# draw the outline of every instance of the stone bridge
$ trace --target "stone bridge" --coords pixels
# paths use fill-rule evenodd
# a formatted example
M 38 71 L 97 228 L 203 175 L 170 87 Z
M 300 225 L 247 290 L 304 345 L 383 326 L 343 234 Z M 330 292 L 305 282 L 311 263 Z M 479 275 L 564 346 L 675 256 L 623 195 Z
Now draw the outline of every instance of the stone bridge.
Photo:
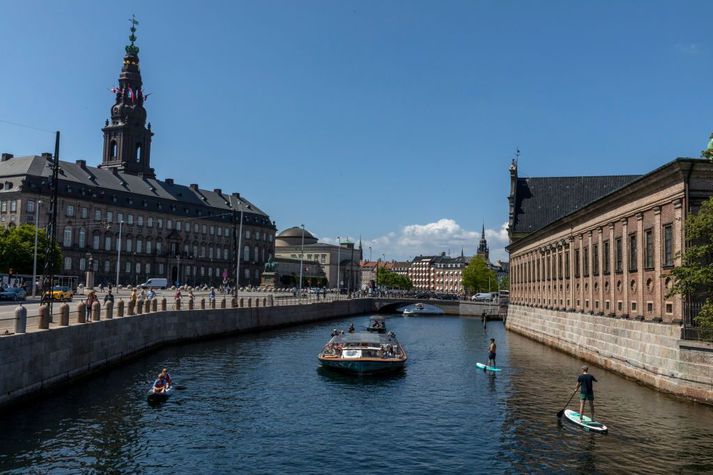
M 498 303 L 488 302 L 478 302 L 449 300 L 427 299 L 405 298 L 374 298 L 374 311 L 381 314 L 396 313 L 400 307 L 412 304 L 420 303 L 432 305 L 436 306 L 442 309 L 446 315 L 478 316 L 479 318 L 484 312 L 489 319 L 500 318 L 508 312 L 506 307 L 501 311 Z

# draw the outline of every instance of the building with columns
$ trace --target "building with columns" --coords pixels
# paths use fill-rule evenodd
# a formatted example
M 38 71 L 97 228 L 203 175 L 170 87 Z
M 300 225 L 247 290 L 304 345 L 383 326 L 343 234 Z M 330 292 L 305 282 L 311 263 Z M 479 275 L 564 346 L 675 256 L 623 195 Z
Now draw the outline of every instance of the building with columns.
M 670 270 L 680 264 L 680 253 L 685 247 L 685 218 L 700 207 L 701 202 L 713 194 L 713 162 L 703 159 L 679 158 L 644 175 L 618 176 L 528 178 L 518 176 L 516 161 L 510 167 L 511 189 L 509 199 L 510 304 L 578 313 L 585 313 L 623 318 L 691 324 L 691 311 L 681 297 L 667 295 L 672 283 Z
M 257 286 L 265 263 L 274 253 L 275 225 L 266 213 L 239 193 L 203 189 L 196 184 L 180 185 L 170 178 L 158 179 L 151 165 L 153 132 L 147 118 L 134 24 L 129 43 L 126 47 L 117 87 L 113 88 L 114 100 L 103 128 L 104 142 L 101 164 L 93 168 L 82 159 L 75 162 L 60 161 L 57 213 L 57 239 L 62 249 L 63 259 L 60 274 L 77 277 L 80 282 L 91 261 L 95 274 L 95 283 L 114 283 L 118 277 L 121 284 L 137 284 L 151 277 L 166 277 L 171 282 L 217 285 L 225 279 L 235 280 L 237 247 L 240 241 L 240 284 Z M 18 157 L 3 152 L 0 164 L 0 226 L 7 227 L 38 221 L 41 227 L 49 223 L 49 213 L 52 155 Z M 237 236 L 242 216 L 242 237 Z

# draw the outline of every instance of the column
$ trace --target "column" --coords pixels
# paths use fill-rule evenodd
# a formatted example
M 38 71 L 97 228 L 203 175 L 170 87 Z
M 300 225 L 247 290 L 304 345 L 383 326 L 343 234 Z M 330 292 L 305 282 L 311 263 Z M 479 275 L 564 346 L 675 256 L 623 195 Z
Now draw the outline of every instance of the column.
M 611 313 L 615 313 L 616 309 L 615 290 L 616 284 L 615 259 L 615 253 L 614 224 L 610 223 L 608 226 L 609 236 L 609 271 L 610 269 L 609 278 L 610 285 L 609 292 L 610 307 L 609 312 Z
M 654 227 L 653 231 L 654 247 L 654 316 L 661 318 L 663 317 L 663 301 L 662 290 L 663 280 L 661 276 L 662 241 L 661 236 L 662 231 L 661 226 L 661 206 L 657 206 L 653 209 L 654 213 Z
M 592 311 L 594 307 L 593 298 L 593 284 L 594 280 L 593 273 L 593 258 L 592 260 L 593 252 L 592 246 L 593 242 L 593 233 L 591 230 L 587 232 L 588 247 L 587 251 L 588 273 L 587 281 L 588 285 L 588 289 L 586 297 L 589 301 L 589 306 L 588 310 Z
M 604 263 L 603 234 L 603 228 L 599 227 L 597 230 L 597 239 L 598 253 L 597 257 L 598 277 L 597 275 L 598 291 L 595 297 L 599 303 L 599 307 L 594 309 L 599 313 L 604 313 L 604 268 L 603 261 Z
M 683 249 L 682 215 L 683 212 L 681 199 L 676 199 L 674 203 L 673 240 L 673 245 L 674 267 L 680 266 L 682 262 L 681 253 Z M 683 298 L 678 294 L 673 297 L 673 305 L 674 309 L 673 316 L 674 321 L 683 321 Z
M 584 259 L 583 255 L 584 251 L 584 237 L 581 233 L 578 237 L 579 241 L 579 250 L 580 258 L 577 266 L 577 270 L 579 275 L 577 282 L 579 286 L 578 299 L 580 304 L 578 309 L 580 312 L 584 311 L 585 298 L 584 289 L 583 264 Z
M 624 218 L 622 221 L 622 259 L 623 275 L 622 279 L 623 289 L 623 303 L 622 310 L 623 314 L 629 315 L 630 311 L 629 306 L 629 262 L 628 229 L 628 219 Z
M 569 254 L 570 258 L 569 267 L 569 273 L 570 277 L 568 281 L 569 287 L 569 301 L 568 309 L 572 309 L 575 308 L 575 271 L 574 248 L 574 238 L 575 237 L 571 236 L 568 238 L 569 242 Z
M 637 278 L 636 276 L 637 284 L 637 316 L 644 316 L 646 313 L 644 293 L 645 289 L 644 274 L 644 260 L 645 254 L 643 234 L 643 213 L 639 213 L 636 215 L 637 223 L 637 235 L 636 239 L 637 245 Z

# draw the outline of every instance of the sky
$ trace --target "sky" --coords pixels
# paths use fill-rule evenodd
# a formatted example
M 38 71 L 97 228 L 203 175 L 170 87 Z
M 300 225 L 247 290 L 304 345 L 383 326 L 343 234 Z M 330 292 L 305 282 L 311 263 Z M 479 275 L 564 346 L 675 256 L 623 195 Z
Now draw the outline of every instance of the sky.
M 117 84 L 132 13 L 139 21 L 137 35 L 145 93 L 152 93 L 146 106 L 154 135 L 150 160 L 159 178 L 241 193 L 269 214 L 280 230 L 301 224 L 325 242 L 362 238 L 366 258 L 403 259 L 440 252 L 473 255 L 484 223 L 492 260 L 506 258 L 509 181 L 508 166 L 519 148 L 519 176 L 571 176 L 645 173 L 679 156 L 699 156 L 713 128 L 713 35 L 709 35 L 713 6 L 711 1 L 424 1 L 275 0 L 186 2 L 182 1 L 0 1 L 0 151 L 20 156 L 53 151 L 53 130 L 62 131 L 61 159 L 101 163 L 102 127 L 114 101 L 109 89 Z

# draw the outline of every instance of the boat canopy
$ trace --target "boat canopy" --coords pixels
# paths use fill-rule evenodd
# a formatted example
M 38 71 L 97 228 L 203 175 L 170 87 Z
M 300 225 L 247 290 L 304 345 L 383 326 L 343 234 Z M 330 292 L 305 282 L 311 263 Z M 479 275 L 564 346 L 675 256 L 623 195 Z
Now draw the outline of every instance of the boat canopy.
M 353 345 L 364 344 L 376 345 L 387 344 L 394 344 L 396 343 L 395 339 L 386 334 L 360 332 L 358 333 L 349 333 L 333 337 L 331 341 L 332 343 L 355 344 Z

